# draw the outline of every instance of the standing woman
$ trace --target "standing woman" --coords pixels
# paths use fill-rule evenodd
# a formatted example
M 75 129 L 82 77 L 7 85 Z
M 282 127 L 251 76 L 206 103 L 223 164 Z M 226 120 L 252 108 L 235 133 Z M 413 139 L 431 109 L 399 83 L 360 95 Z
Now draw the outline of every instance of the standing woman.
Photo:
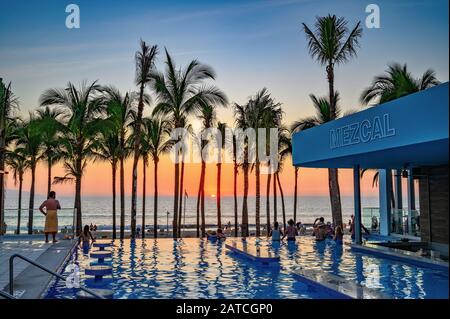
M 57 242 L 56 238 L 56 234 L 58 231 L 58 227 L 57 210 L 61 208 L 60 204 L 58 200 L 56 200 L 56 194 L 54 191 L 50 191 L 49 195 L 47 200 L 43 202 L 39 208 L 41 212 L 45 217 L 45 226 L 44 230 L 45 236 L 45 242 L 48 243 L 48 236 L 51 232 L 53 239 L 53 243 Z M 46 211 L 43 210 L 44 206 L 46 209 Z

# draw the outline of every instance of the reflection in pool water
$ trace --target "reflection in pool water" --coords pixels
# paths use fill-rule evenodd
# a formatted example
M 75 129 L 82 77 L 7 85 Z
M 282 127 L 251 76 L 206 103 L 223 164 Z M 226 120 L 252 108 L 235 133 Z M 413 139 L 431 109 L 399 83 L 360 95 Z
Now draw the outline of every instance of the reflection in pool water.
M 175 241 L 171 239 L 149 239 L 132 241 L 128 240 L 114 242 L 112 262 L 113 276 L 105 281 L 108 287 L 114 290 L 114 298 L 315 298 L 336 298 L 320 289 L 307 285 L 295 279 L 292 273 L 299 268 L 321 270 L 353 280 L 368 287 L 377 289 L 396 298 L 448 298 L 448 273 L 354 252 L 344 245 L 338 245 L 332 241 L 317 242 L 311 237 L 298 237 L 297 242 L 274 244 L 266 240 L 247 239 L 251 243 L 259 244 L 262 249 L 267 249 L 281 256 L 280 264 L 264 265 L 247 260 L 227 251 L 223 242 L 213 242 L 194 238 Z M 64 282 L 58 281 L 48 292 L 47 298 L 74 298 L 76 291 L 65 287 Z M 92 259 L 78 251 L 77 256 L 81 269 L 87 268 Z M 81 282 L 87 285 L 91 283 L 82 272 Z

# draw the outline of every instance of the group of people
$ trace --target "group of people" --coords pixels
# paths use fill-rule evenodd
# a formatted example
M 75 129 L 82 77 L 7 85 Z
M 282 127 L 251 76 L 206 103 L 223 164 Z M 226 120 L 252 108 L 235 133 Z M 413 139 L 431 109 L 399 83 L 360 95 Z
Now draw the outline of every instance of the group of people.
M 317 241 L 322 241 L 328 238 L 333 240 L 337 242 L 342 242 L 343 238 L 343 230 L 341 226 L 339 225 L 334 228 L 333 228 L 331 223 L 329 222 L 325 224 L 324 219 L 323 217 L 319 217 L 314 221 L 313 226 L 313 231 L 312 235 L 316 238 Z

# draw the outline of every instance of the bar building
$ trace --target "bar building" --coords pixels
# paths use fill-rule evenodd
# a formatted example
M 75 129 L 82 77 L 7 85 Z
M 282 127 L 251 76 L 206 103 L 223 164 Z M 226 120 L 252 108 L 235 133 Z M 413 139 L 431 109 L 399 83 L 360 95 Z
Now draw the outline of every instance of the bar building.
M 362 244 L 361 224 L 371 229 L 377 239 L 387 243 L 406 239 L 412 243 L 419 243 L 448 257 L 449 237 L 448 233 L 449 207 L 448 178 L 449 166 L 449 86 L 448 82 L 438 86 L 388 102 L 336 120 L 329 123 L 294 134 L 293 139 L 293 165 L 297 167 L 324 168 L 352 168 L 354 173 L 354 190 L 355 244 Z M 364 168 L 377 169 L 379 173 L 379 207 L 361 208 L 360 170 Z M 402 198 L 404 193 L 408 194 L 406 203 Z

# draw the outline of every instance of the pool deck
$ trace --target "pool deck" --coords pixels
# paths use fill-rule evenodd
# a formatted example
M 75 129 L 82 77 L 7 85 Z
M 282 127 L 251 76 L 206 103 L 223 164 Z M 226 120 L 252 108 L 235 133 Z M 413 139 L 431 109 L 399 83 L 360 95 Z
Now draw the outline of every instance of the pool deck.
M 45 243 L 42 235 L 21 235 L 17 236 L 10 236 L 0 237 L 0 289 L 9 292 L 9 258 L 15 254 L 20 254 L 54 271 L 58 272 L 69 254 L 75 243 L 69 240 L 60 240 L 56 243 Z M 36 299 L 41 298 L 52 278 L 51 275 L 32 265 L 20 259 L 14 259 L 14 293 L 17 298 L 24 299 Z
M 362 245 L 351 243 L 350 246 L 353 251 L 376 255 L 385 258 L 387 258 L 412 264 L 417 266 L 431 268 L 440 270 L 449 271 L 449 263 L 439 259 L 434 259 L 420 256 L 416 253 L 404 250 L 393 248 L 367 243 Z

